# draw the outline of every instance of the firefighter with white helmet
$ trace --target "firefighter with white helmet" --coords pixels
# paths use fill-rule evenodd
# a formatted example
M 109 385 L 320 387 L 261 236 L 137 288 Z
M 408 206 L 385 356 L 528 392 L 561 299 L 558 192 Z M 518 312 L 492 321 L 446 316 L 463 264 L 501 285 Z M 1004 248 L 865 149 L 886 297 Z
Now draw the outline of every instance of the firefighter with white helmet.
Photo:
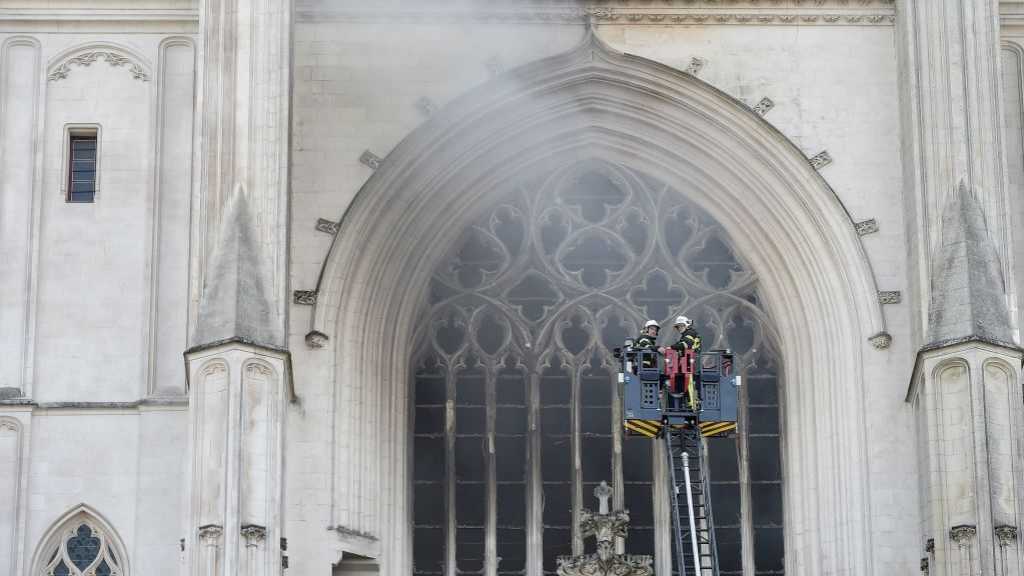
M 660 324 L 656 321 L 652 319 L 645 323 L 643 331 L 640 336 L 636 338 L 634 346 L 637 348 L 657 348 L 657 340 L 660 329 Z
M 670 347 L 681 352 L 691 348 L 695 353 L 700 353 L 701 339 L 699 335 L 693 327 L 693 321 L 685 315 L 678 315 L 675 320 L 673 326 L 679 335 L 678 341 Z

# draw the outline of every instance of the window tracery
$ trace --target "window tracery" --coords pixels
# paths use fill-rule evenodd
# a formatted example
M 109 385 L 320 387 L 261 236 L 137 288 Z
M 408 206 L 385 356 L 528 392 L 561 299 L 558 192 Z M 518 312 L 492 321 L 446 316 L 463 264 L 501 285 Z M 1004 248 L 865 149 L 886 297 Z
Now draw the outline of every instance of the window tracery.
M 65 527 L 59 531 L 59 536 L 41 573 L 46 576 L 123 576 L 125 573 L 122 568 L 109 536 L 95 523 L 86 518 L 80 518 L 75 521 L 67 523 Z
M 466 228 L 436 269 L 425 301 L 414 361 L 414 561 L 416 574 L 521 574 L 526 570 L 527 544 L 536 537 L 543 573 L 553 574 L 557 555 L 578 553 L 581 542 L 572 530 L 585 498 L 602 479 L 616 488 L 615 503 L 631 510 L 630 553 L 654 554 L 656 538 L 667 538 L 666 527 L 655 522 L 652 443 L 623 437 L 612 349 L 637 332 L 648 317 L 668 325 L 676 313 L 693 317 L 707 348 L 732 348 L 747 379 L 739 438 L 712 439 L 709 452 L 714 487 L 722 494 L 719 549 L 737 560 L 723 563 L 723 574 L 743 574 L 744 562 L 758 574 L 782 574 L 778 375 L 770 322 L 757 297 L 757 279 L 734 253 L 723 229 L 707 213 L 664 184 L 620 165 L 586 160 L 515 184 L 495 194 L 496 201 Z M 665 329 L 660 341 L 667 344 L 673 336 Z

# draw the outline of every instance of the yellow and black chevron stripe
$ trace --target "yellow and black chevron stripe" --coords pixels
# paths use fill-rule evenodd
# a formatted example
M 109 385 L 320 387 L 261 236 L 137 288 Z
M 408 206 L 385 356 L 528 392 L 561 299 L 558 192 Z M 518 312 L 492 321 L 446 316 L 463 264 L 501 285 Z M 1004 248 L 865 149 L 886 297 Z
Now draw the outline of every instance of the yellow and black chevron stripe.
M 628 433 L 644 436 L 650 438 L 657 438 L 660 434 L 664 424 L 657 420 L 629 419 L 624 422 L 624 426 Z M 699 424 L 702 436 L 709 437 L 723 435 L 736 430 L 736 422 L 715 422 L 703 422 Z M 674 426 L 678 428 L 682 426 Z
M 730 422 L 724 421 L 720 422 L 712 421 L 707 422 L 701 422 L 699 425 L 701 431 L 701 435 L 705 437 L 709 437 L 721 435 L 734 431 L 737 426 L 735 422 Z
M 660 434 L 662 427 L 662 423 L 657 420 L 630 419 L 625 421 L 624 426 L 627 432 L 651 438 L 655 438 Z

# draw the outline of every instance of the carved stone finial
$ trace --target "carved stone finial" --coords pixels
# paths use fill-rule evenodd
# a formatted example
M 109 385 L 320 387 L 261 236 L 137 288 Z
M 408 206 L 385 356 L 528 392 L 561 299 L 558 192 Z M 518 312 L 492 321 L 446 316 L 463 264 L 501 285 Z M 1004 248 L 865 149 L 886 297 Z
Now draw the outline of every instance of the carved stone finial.
M 594 495 L 599 501 L 599 514 L 609 514 L 609 500 L 613 494 L 613 490 L 603 479 L 600 484 L 594 489 Z
M 965 548 L 969 546 L 971 540 L 976 536 L 977 532 L 976 526 L 970 525 L 958 525 L 950 528 L 950 538 L 961 548 Z
M 1016 526 L 1004 525 L 994 527 L 994 533 L 997 538 L 999 546 L 1002 548 L 1008 547 L 1011 543 L 1016 541 L 1018 537 L 1018 529 Z

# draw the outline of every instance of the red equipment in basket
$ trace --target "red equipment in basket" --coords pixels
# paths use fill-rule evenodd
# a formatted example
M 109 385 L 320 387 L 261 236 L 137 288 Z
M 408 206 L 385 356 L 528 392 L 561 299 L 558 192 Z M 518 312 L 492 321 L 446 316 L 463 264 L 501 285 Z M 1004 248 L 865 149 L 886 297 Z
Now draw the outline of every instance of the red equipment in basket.
M 691 385 L 696 368 L 696 355 L 692 349 L 687 349 L 682 352 L 669 348 L 665 350 L 665 371 L 668 376 L 668 391 L 672 396 L 679 397 L 686 395 L 693 389 Z

